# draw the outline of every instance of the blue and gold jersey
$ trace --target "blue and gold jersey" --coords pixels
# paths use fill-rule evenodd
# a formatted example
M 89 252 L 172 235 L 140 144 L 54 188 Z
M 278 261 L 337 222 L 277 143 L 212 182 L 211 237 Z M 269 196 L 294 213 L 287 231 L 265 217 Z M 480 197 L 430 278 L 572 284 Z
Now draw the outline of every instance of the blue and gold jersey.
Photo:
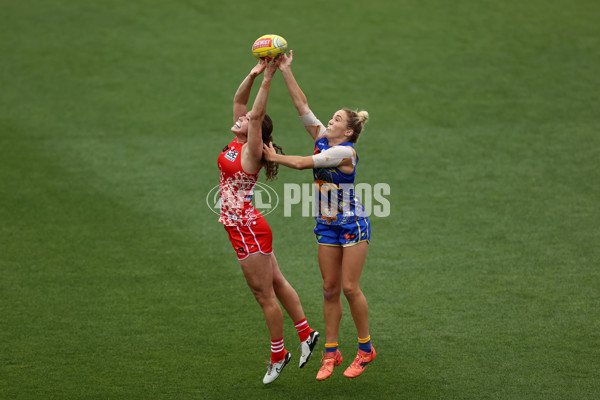
M 316 186 L 315 190 L 316 200 L 315 206 L 316 208 L 315 219 L 319 222 L 330 225 L 341 225 L 353 222 L 366 217 L 365 211 L 363 206 L 359 199 L 355 196 L 354 183 L 356 168 L 358 164 L 358 157 L 357 155 L 355 167 L 352 173 L 346 174 L 340 171 L 337 167 L 323 168 L 313 168 L 313 174 Z M 315 142 L 315 147 L 314 154 L 318 154 L 323 151 L 331 148 L 326 137 L 322 137 Z M 349 146 L 354 148 L 352 143 L 346 142 L 337 146 Z

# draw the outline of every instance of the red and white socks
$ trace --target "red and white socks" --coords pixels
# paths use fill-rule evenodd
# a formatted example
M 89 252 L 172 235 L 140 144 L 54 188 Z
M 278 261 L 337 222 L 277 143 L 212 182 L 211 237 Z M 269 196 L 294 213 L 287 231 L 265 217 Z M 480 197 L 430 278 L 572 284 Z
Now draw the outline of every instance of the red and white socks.
M 313 330 L 310 327 L 305 317 L 303 319 L 297 322 L 295 322 L 295 327 L 298 333 L 301 342 L 305 341 L 309 338 L 310 334 Z
M 284 345 L 284 341 L 283 337 L 275 340 L 271 340 L 271 362 L 275 363 L 281 361 L 285 357 L 286 351 Z M 294 323 L 295 327 L 299 336 L 301 342 L 306 341 L 310 337 L 310 333 L 313 332 L 308 323 L 305 317 L 301 320 Z
M 283 336 L 282 338 L 275 340 L 271 340 L 271 362 L 274 363 L 281 361 L 285 356 L 286 351 L 284 345 L 284 341 Z

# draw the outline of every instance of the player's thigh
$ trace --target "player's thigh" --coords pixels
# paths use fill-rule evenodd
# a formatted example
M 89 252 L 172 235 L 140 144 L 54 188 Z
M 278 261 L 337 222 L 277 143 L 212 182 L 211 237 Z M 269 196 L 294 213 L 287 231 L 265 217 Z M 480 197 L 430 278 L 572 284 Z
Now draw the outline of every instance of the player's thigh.
M 272 266 L 271 255 L 267 255 L 259 253 L 255 253 L 242 260 L 239 261 L 246 280 L 250 288 L 257 291 L 265 292 L 272 288 L 273 284 L 273 270 Z
M 346 247 L 343 248 L 342 267 L 342 284 L 345 289 L 356 288 L 358 287 L 359 281 L 363 270 L 368 249 L 368 242 L 361 242 L 355 245 Z
M 323 279 L 324 287 L 337 288 L 341 288 L 342 256 L 342 252 L 343 250 L 341 246 L 331 246 L 320 244 L 319 246 L 318 253 L 319 265 L 321 273 Z

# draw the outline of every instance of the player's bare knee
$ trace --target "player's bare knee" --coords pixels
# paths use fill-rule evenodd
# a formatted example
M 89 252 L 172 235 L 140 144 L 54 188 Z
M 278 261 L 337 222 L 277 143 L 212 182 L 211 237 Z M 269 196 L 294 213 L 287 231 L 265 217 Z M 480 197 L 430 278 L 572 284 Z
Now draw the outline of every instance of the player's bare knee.
M 335 284 L 330 284 L 326 282 L 324 282 L 323 287 L 323 295 L 325 300 L 335 300 L 339 298 L 340 296 L 341 291 L 341 287 L 339 285 Z
M 344 294 L 344 295 L 348 301 L 351 301 L 361 296 L 362 296 L 362 292 L 360 288 L 358 286 L 354 285 L 350 285 L 348 286 L 344 286 L 343 290 Z

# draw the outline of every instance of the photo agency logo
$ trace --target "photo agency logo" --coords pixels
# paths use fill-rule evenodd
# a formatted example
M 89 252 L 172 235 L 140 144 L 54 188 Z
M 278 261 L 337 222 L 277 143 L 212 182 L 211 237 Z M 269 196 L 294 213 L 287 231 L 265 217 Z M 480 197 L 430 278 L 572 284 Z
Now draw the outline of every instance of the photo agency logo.
M 318 215 L 329 217 L 339 216 L 344 217 L 368 217 L 372 216 L 379 217 L 388 217 L 390 213 L 390 201 L 386 198 L 391 192 L 389 184 L 379 183 L 372 185 L 365 183 L 332 185 L 334 184 L 322 184 L 318 185 L 305 183 L 306 184 L 284 184 L 284 217 L 292 216 L 292 207 L 300 208 L 302 217 L 310 216 L 314 217 Z
M 290 217 L 299 215 L 303 217 L 314 217 L 319 214 L 329 216 L 333 216 L 338 213 L 344 216 L 355 213 L 358 217 L 367 216 L 373 216 L 381 218 L 388 217 L 391 211 L 390 203 L 387 198 L 391 193 L 390 185 L 385 183 L 379 183 L 372 185 L 365 183 L 360 183 L 356 185 L 322 186 L 317 190 L 317 185 L 308 183 L 301 184 L 285 183 L 283 199 L 284 217 Z M 280 200 L 276 191 L 271 187 L 263 183 L 257 182 L 252 191 L 235 191 L 235 195 L 228 195 L 226 200 L 230 207 L 241 208 L 245 202 L 252 201 L 255 208 L 264 216 L 268 215 L 278 207 Z M 221 201 L 219 193 L 219 186 L 217 185 L 210 190 L 206 197 L 206 203 L 210 210 L 220 216 L 221 208 Z M 359 201 L 354 202 L 350 200 L 348 192 Z
M 252 200 L 255 207 L 264 217 L 274 211 L 279 204 L 279 197 L 275 190 L 268 185 L 258 182 L 257 182 L 252 191 L 238 191 L 235 196 L 230 196 L 229 201 L 241 207 L 245 201 Z M 220 216 L 221 208 L 221 201 L 219 191 L 219 184 L 210 190 L 206 197 L 206 203 L 210 210 Z

